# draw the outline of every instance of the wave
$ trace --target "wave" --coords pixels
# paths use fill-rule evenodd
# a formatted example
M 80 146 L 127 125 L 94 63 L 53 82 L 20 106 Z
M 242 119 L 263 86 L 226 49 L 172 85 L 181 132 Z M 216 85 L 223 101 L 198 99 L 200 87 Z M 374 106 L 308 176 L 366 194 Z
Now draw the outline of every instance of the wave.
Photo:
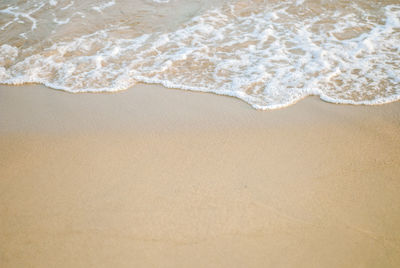
M 400 5 L 387 1 L 354 1 L 349 6 L 348 1 L 263 1 L 253 0 L 250 5 L 248 1 L 227 1 L 215 8 L 201 9 L 194 1 L 193 9 L 183 8 L 182 14 L 172 19 L 182 3 L 173 1 L 164 7 L 171 16 L 165 16 L 165 25 L 174 20 L 178 23 L 171 29 L 153 30 L 152 18 L 143 17 L 140 25 L 132 23 L 131 14 L 122 15 L 117 19 L 114 13 L 124 10 L 118 1 L 109 1 L 92 6 L 93 12 L 109 14 L 107 25 L 100 25 L 98 30 L 87 29 L 88 34 L 79 32 L 70 35 L 57 35 L 57 30 L 51 38 L 51 42 L 41 42 L 24 46 L 18 45 L 23 36 L 0 46 L 0 84 L 40 83 L 52 88 L 73 92 L 96 92 L 124 90 L 139 82 L 161 84 L 168 87 L 197 91 L 209 92 L 237 97 L 247 102 L 257 109 L 274 109 L 288 106 L 309 95 L 319 95 L 323 100 L 335 103 L 360 104 L 379 104 L 400 100 Z M 74 1 L 68 9 L 65 4 L 52 11 L 57 20 L 49 22 L 60 27 L 77 27 L 84 22 L 93 23 L 90 19 L 90 14 L 74 8 Z M 30 33 L 43 26 L 43 22 L 37 23 L 34 8 L 41 8 L 39 4 L 24 15 L 18 15 L 18 9 L 7 7 L 0 12 L 31 21 Z M 59 18 L 65 10 L 69 10 L 67 17 Z M 12 26 L 4 23 L 0 29 Z M 49 4 L 58 4 L 53 0 Z

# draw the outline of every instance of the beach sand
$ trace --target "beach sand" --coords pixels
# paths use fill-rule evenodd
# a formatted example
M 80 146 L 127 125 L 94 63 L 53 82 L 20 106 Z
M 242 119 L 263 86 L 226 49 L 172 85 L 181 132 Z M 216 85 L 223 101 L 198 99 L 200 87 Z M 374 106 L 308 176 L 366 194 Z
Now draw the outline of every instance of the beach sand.
M 400 267 L 400 102 L 379 106 L 354 106 L 329 104 L 311 96 L 288 108 L 271 111 L 256 111 L 242 101 L 229 97 L 167 89 L 153 85 L 138 85 L 126 91 L 112 94 L 70 94 L 36 85 L 0 86 L 0 267 Z

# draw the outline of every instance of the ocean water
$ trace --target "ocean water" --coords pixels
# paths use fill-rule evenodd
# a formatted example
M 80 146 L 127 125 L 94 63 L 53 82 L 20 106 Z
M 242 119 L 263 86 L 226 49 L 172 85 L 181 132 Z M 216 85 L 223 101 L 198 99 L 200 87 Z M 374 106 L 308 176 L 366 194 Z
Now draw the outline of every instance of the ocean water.
M 362 104 L 378 104 L 392 102 L 400 99 L 400 0 L 292 0 L 288 1 L 266 0 L 1 0 L 0 5 L 0 84 L 41 83 L 51 88 L 74 92 L 97 92 L 125 90 L 139 82 L 161 84 L 167 87 L 208 92 L 238 97 L 258 109 L 273 109 L 288 106 L 309 95 L 318 95 L 323 100 L 335 103 Z

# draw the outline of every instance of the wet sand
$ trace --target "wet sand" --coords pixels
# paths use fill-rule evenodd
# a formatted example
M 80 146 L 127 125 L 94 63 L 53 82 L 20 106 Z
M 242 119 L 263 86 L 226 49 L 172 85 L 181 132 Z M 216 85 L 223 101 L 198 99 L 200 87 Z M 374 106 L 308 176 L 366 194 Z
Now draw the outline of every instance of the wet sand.
M 310 97 L 288 108 L 271 111 L 256 111 L 244 102 L 228 97 L 166 89 L 152 85 L 139 85 L 126 91 L 114 94 L 70 94 L 35 85 L 15 87 L 0 86 L 0 267 L 294 267 L 400 267 L 400 102 L 379 106 L 353 106 L 328 104 L 315 97 Z

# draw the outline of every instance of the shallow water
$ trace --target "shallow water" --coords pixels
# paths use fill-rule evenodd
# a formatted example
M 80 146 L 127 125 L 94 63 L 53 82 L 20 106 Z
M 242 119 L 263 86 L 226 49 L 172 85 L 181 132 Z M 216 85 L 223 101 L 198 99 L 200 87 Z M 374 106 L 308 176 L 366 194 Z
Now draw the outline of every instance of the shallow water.
M 75 92 L 95 92 L 124 90 L 139 82 L 161 84 L 168 87 L 210 92 L 238 97 L 259 109 L 272 109 L 287 106 L 309 95 L 318 95 L 324 100 L 336 103 L 377 104 L 400 100 L 400 1 L 353 0 L 299 0 L 295 1 L 259 0 L 168 0 L 105 0 L 66 1 L 54 0 L 14 1 L 7 0 L 0 3 L 0 84 L 41 83 L 52 88 Z

